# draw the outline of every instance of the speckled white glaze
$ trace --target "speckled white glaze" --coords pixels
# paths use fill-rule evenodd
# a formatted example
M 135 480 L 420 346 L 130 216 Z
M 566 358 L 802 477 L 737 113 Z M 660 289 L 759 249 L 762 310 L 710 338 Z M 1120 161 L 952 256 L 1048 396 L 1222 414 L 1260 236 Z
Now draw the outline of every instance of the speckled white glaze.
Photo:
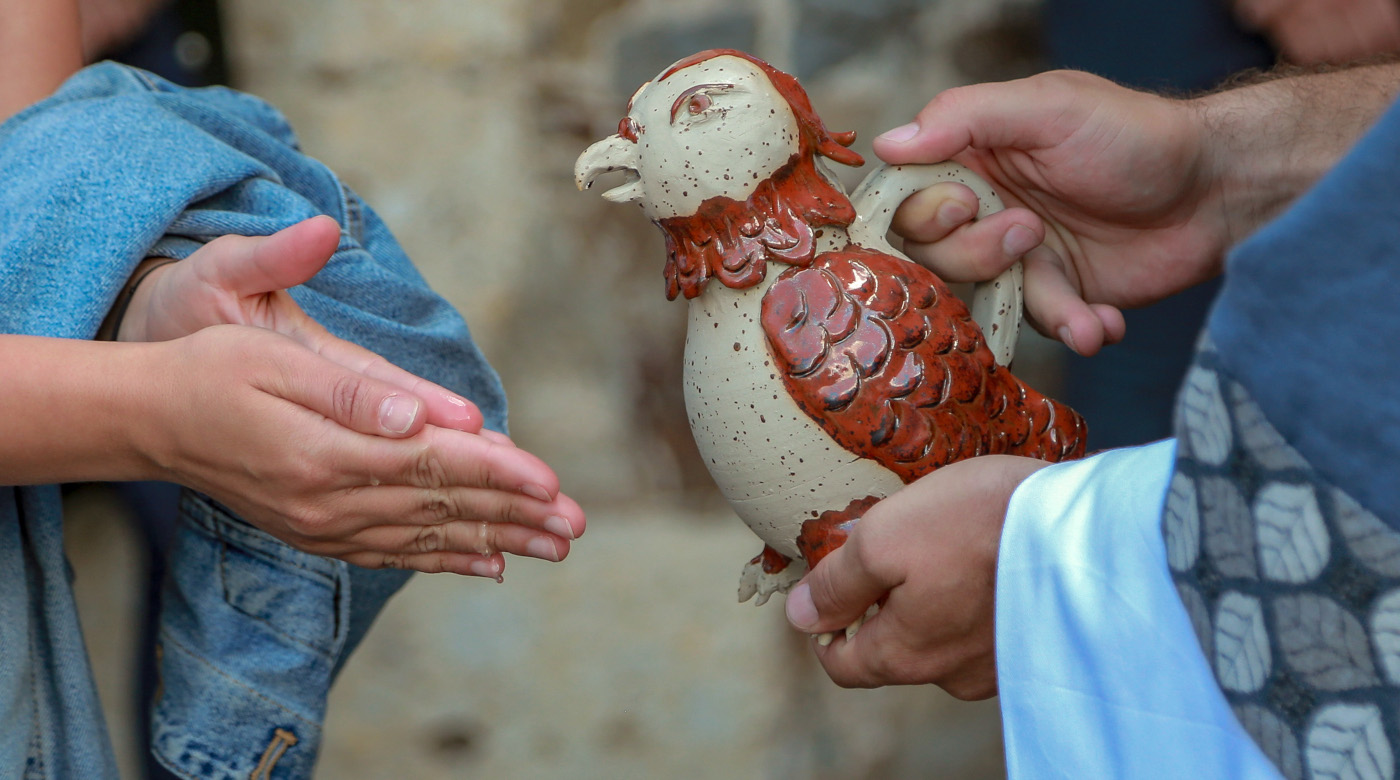
M 774 367 L 759 319 L 762 299 L 781 269 L 774 266 L 762 283 L 739 291 L 714 283 L 690 302 L 684 369 L 685 398 L 692 434 L 713 478 L 735 511 L 766 544 L 788 557 L 798 557 L 795 542 L 803 521 L 831 509 L 842 509 L 853 499 L 868 496 L 885 497 L 903 485 L 901 479 L 874 461 L 848 452 L 810 419 L 787 393 Z M 910 194 L 939 181 L 961 181 L 974 189 L 980 200 L 979 217 L 998 211 L 1002 204 L 986 184 L 962 165 L 884 167 L 873 171 L 851 197 L 860 214 L 849 230 L 850 241 L 904 258 L 884 239 L 895 208 Z M 1019 302 L 1002 302 L 1002 319 L 983 328 L 996 327 L 1000 338 L 989 346 L 1008 363 L 1020 314 Z M 820 240 L 822 252 L 846 245 L 847 231 L 827 229 Z M 1019 294 L 1018 273 L 996 282 Z
M 598 150 L 598 156 L 610 158 L 603 166 L 608 170 L 630 170 L 630 182 L 604 193 L 604 197 L 615 202 L 638 202 L 652 220 L 696 213 L 702 201 L 719 195 L 743 201 L 752 193 L 764 177 L 789 160 L 797 147 L 797 121 L 763 72 L 751 63 L 735 56 L 721 56 L 690 67 L 683 76 L 645 83 L 634 95 L 628 113 L 639 129 L 637 143 L 615 136 L 590 148 L 585 157 Z M 712 105 L 698 115 L 682 109 L 672 122 L 672 110 L 681 94 L 695 87 Z
M 875 462 L 845 450 L 798 407 L 775 369 L 760 320 L 762 297 L 784 268 L 775 263 L 760 284 L 738 290 L 712 282 L 690 301 L 684 377 L 685 396 L 691 430 L 712 476 L 735 511 L 774 551 L 799 559 L 795 541 L 803 521 L 867 496 L 884 497 L 903 486 L 900 478 Z M 640 88 L 629 105 L 628 118 L 636 137 L 613 136 L 592 146 L 579 158 L 575 173 L 581 188 L 605 171 L 629 171 L 628 182 L 603 194 L 614 202 L 637 202 L 653 221 L 695 214 L 705 200 L 720 196 L 742 202 L 798 152 L 798 122 L 784 97 L 754 63 L 727 54 L 705 60 Z M 1001 203 L 985 182 L 961 165 L 879 166 L 850 197 L 858 216 L 847 230 L 828 227 L 818 233 L 818 252 L 839 249 L 851 243 L 904 258 L 885 238 L 894 212 L 909 195 L 945 180 L 969 185 L 980 198 L 979 218 L 1001 209 Z M 1000 278 L 977 287 L 972 310 L 999 362 L 1010 363 L 1021 315 L 1021 271 L 1019 263 Z M 839 190 L 841 185 L 819 158 L 816 168 Z
M 843 508 L 854 496 L 887 495 L 902 485 L 898 477 L 873 461 L 845 451 L 795 404 L 774 369 L 759 319 L 761 298 L 778 274 L 770 274 L 762 284 L 739 291 L 715 284 L 691 301 L 685 355 L 684 389 L 691 430 L 709 471 L 735 511 L 766 544 L 790 558 L 799 557 L 795 543 L 802 521 L 828 509 Z

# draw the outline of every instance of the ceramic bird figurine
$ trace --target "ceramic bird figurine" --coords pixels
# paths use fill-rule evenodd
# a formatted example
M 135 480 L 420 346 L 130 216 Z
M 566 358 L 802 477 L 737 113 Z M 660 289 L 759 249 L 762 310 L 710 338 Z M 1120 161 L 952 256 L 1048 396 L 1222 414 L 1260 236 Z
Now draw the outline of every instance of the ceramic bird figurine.
M 748 54 L 716 49 L 683 59 L 637 90 L 615 135 L 591 146 L 577 159 L 576 182 L 584 190 L 606 172 L 625 171 L 625 182 L 603 194 L 608 201 L 638 203 L 665 234 L 667 298 L 689 301 L 684 386 L 690 427 L 707 467 L 733 508 L 766 544 L 741 574 L 739 601 L 785 591 L 841 541 L 861 514 L 902 485 L 951 462 L 984 454 L 1006 453 L 1057 461 L 1083 455 L 1086 428 L 1079 414 L 1024 385 L 1006 369 L 1021 315 L 1019 266 L 979 291 L 982 325 L 936 275 L 900 254 L 884 238 L 895 208 L 909 195 L 938 181 L 961 180 L 979 194 L 982 215 L 1001 206 L 982 180 L 956 164 L 879 168 L 849 198 L 824 161 L 860 166 L 862 157 L 849 149 L 855 134 L 827 132 L 797 80 Z

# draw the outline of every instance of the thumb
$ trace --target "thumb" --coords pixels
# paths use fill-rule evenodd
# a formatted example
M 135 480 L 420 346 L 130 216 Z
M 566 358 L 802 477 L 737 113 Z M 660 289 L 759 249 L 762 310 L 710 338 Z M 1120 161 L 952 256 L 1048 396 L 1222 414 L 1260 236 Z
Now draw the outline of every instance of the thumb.
M 318 413 L 343 427 L 360 433 L 395 438 L 407 438 L 422 430 L 427 417 L 425 404 L 419 397 L 392 383 L 355 372 L 299 347 L 290 360 L 281 361 L 279 376 L 281 386 L 262 389 Z
M 795 628 L 807 633 L 820 633 L 842 629 L 852 623 L 900 582 L 870 567 L 866 561 L 869 556 L 862 555 L 861 528 L 858 524 L 846 544 L 827 555 L 810 573 L 789 592 L 786 602 L 786 616 Z
M 216 251 L 210 253 L 208 273 L 215 279 L 218 287 L 243 297 L 283 290 L 305 283 L 323 268 L 335 251 L 339 243 L 340 229 L 335 220 L 327 216 L 318 216 L 300 222 L 266 237 L 227 236 L 211 242 L 207 249 Z

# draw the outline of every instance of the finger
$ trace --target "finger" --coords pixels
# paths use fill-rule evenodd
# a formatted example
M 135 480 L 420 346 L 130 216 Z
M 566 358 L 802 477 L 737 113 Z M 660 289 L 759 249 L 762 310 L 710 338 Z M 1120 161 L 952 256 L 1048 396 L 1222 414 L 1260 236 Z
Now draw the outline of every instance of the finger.
M 1103 328 L 1104 336 L 1104 343 L 1109 345 L 1121 342 L 1126 334 L 1126 325 L 1124 316 L 1118 308 L 1105 304 L 1090 304 L 1090 309 L 1098 317 Z
M 469 433 L 479 433 L 484 422 L 484 417 L 477 406 L 461 396 L 398 367 L 381 356 L 359 345 L 336 337 L 309 317 L 303 314 L 288 335 L 327 359 L 363 375 L 394 384 L 426 403 L 426 423 Z
M 387 484 L 432 488 L 455 487 L 482 488 L 522 494 L 544 503 L 556 500 L 559 495 L 559 481 L 552 469 L 535 455 L 517 447 L 498 444 L 485 437 L 437 427 L 428 427 L 415 442 L 367 441 L 368 461 L 383 469 L 382 473 L 361 475 L 361 485 L 377 481 Z
M 360 433 L 393 438 L 410 437 L 419 432 L 425 424 L 425 406 L 419 398 L 390 383 L 360 374 L 296 347 L 296 352 L 276 356 L 278 371 L 269 377 L 265 376 L 259 389 L 314 411 L 343 427 Z
M 1063 140 L 1071 130 L 1083 124 L 1085 103 L 1055 98 L 1067 76 L 1060 74 L 945 90 L 933 99 L 920 113 L 915 121 L 889 131 L 875 139 L 873 147 L 878 157 L 892 164 L 942 162 L 969 148 L 1010 148 L 1031 150 L 1051 147 Z
M 837 631 L 832 642 L 824 647 L 815 643 L 813 647 L 819 661 L 832 681 L 841 687 L 852 688 L 872 688 L 894 683 L 891 658 L 903 644 L 905 638 L 892 635 L 891 626 L 895 623 L 882 611 L 864 622 L 856 634 L 848 639 L 843 632 Z
M 516 446 L 512 439 L 507 435 L 490 429 L 483 428 L 476 434 L 485 438 L 494 443 L 504 446 L 514 447 Z
M 906 199 L 896 211 L 891 228 L 906 240 L 921 242 L 932 242 L 940 240 L 957 228 L 972 220 L 979 206 L 977 197 L 973 191 L 965 185 L 954 182 L 943 182 L 915 193 Z
M 843 629 L 851 624 L 900 581 L 871 566 L 871 562 L 879 560 L 877 556 L 865 554 L 861 532 L 863 525 L 858 525 L 846 543 L 828 555 L 796 586 L 789 592 L 785 609 L 789 622 L 796 628 L 807 633 L 821 633 Z
M 584 515 L 577 503 L 563 494 L 548 502 L 543 502 L 522 493 L 474 488 L 451 487 L 431 488 L 394 485 L 380 485 L 369 488 L 353 488 L 345 490 L 337 497 L 343 516 L 363 518 L 361 528 L 386 524 L 410 526 L 426 526 L 465 521 L 516 526 L 527 529 L 532 533 L 540 532 L 552 534 L 565 542 L 578 538 L 586 527 Z
M 1026 254 L 1024 261 L 1025 277 L 1025 305 L 1032 322 L 1043 335 L 1060 340 L 1078 354 L 1086 356 L 1095 355 L 1105 343 L 1122 338 L 1124 328 L 1121 313 L 1107 305 L 1090 306 L 1069 279 L 1059 258 L 1053 250 L 1043 245 Z
M 458 520 L 434 525 L 400 525 L 378 526 L 361 531 L 349 540 L 350 544 L 391 555 L 414 555 L 443 552 L 461 554 L 471 553 L 489 555 L 498 552 L 556 562 L 563 560 L 570 550 L 570 542 L 554 535 L 523 526 L 476 520 Z
M 190 258 L 197 273 L 219 289 L 231 291 L 241 298 L 287 289 L 305 283 L 324 267 L 339 244 L 340 230 L 335 220 L 327 216 L 316 216 L 264 237 L 226 236 L 211 242 Z
M 487 556 L 471 553 L 466 554 L 445 552 L 395 555 L 374 551 L 358 551 L 338 557 L 355 565 L 371 569 L 402 569 L 427 573 L 453 573 L 466 576 L 479 576 L 502 581 L 506 561 L 500 553 Z
M 947 282 L 977 282 L 993 279 L 1043 241 L 1045 233 L 1044 221 L 1026 208 L 1007 209 L 957 229 L 941 240 L 931 243 L 906 243 L 904 251 L 912 260 L 932 270 Z

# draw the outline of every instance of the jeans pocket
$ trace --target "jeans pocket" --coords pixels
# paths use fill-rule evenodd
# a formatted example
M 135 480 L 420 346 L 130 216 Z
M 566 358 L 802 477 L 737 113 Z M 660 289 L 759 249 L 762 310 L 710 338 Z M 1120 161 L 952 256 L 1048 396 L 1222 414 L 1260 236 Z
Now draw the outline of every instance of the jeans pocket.
M 217 577 L 223 600 L 230 607 L 281 637 L 324 655 L 333 656 L 338 652 L 346 628 L 341 613 L 346 594 L 341 591 L 345 576 L 343 563 L 297 550 L 238 519 L 222 506 L 206 497 L 188 493 L 182 502 L 186 521 L 195 531 L 205 533 L 217 546 Z

